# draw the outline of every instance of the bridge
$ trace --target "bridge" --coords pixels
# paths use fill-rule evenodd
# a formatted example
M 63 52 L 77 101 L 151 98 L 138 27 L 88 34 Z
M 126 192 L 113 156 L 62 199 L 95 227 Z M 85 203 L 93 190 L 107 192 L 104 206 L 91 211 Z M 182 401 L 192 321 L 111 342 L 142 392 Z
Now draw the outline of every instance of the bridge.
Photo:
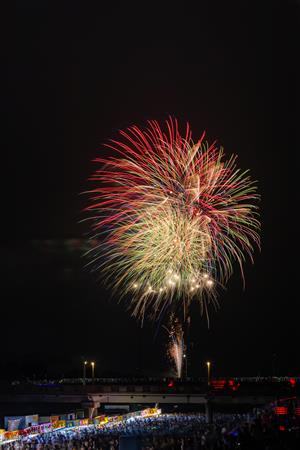
M 74 404 L 89 409 L 90 414 L 97 414 L 98 408 L 102 405 L 132 405 L 136 404 L 148 406 L 152 406 L 156 404 L 201 405 L 206 408 L 208 404 L 213 405 L 239 405 L 260 406 L 286 398 L 300 399 L 300 379 L 284 377 L 280 379 L 269 378 L 265 379 L 250 378 L 213 379 L 208 386 L 207 381 L 203 379 L 191 380 L 175 380 L 171 379 L 155 380 L 151 379 L 129 380 L 100 379 L 74 380 L 64 380 L 48 382 L 15 383 L 0 387 L 0 402 L 6 403 L 49 404 Z

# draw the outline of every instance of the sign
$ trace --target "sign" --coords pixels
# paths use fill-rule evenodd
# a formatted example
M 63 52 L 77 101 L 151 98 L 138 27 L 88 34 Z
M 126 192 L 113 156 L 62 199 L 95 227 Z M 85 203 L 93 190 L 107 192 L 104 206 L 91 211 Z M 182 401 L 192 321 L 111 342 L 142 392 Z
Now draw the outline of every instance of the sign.
M 110 405 L 104 405 L 104 409 L 107 410 L 124 410 L 129 411 L 129 405 L 123 405 L 114 404 Z
M 59 420 L 59 416 L 50 416 L 50 422 L 53 422 L 51 423 L 56 422 Z
M 84 419 L 84 410 L 76 410 L 76 419 Z
M 34 425 L 38 425 L 39 421 L 39 415 L 35 414 L 36 415 L 31 415 L 25 416 L 25 427 L 29 427 Z
M 278 415 L 287 415 L 288 412 L 287 407 L 283 406 L 279 406 L 281 407 L 275 407 L 275 414 Z
M 40 424 L 47 423 L 51 422 L 50 417 L 51 416 L 40 416 L 39 418 L 39 422 Z
M 20 429 L 25 428 L 25 416 L 5 416 L 4 419 L 4 426 L 7 431 L 14 431 Z

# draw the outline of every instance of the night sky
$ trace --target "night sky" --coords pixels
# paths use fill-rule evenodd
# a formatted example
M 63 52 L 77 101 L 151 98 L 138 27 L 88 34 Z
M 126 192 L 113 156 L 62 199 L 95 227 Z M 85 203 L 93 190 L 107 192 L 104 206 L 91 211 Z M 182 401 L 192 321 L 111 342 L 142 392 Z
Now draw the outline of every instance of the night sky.
M 1 107 L 7 122 L 2 154 L 10 157 L 2 165 L 2 199 L 1 270 L 2 274 L 0 339 L 1 343 L 0 376 L 15 378 L 23 376 L 81 376 L 81 357 L 95 359 L 97 375 L 170 375 L 170 366 L 165 356 L 166 334 L 148 321 L 142 329 L 131 317 L 124 304 L 111 296 L 87 269 L 82 255 L 87 226 L 80 222 L 86 198 L 79 194 L 89 187 L 87 179 L 94 168 L 91 160 L 102 153 L 101 143 L 117 136 L 118 130 L 135 123 L 143 126 L 148 119 L 164 120 L 171 114 L 183 123 L 189 120 L 196 139 L 205 128 L 209 141 L 217 139 L 228 154 L 237 153 L 239 166 L 250 169 L 252 177 L 258 180 L 261 196 L 262 252 L 256 252 L 254 266 L 248 261 L 245 267 L 246 287 L 244 291 L 238 268 L 219 299 L 221 307 L 218 312 L 211 311 L 211 325 L 209 329 L 197 306 L 193 306 L 190 336 L 190 375 L 205 375 L 205 360 L 212 360 L 214 375 L 299 375 L 299 314 L 297 256 L 299 225 L 297 215 L 299 201 L 296 193 L 298 145 L 296 135 L 297 109 L 296 98 L 299 16 L 299 2 L 243 2 L 199 1 L 197 8 L 182 2 L 165 11 L 148 2 L 139 11 L 126 2 L 120 7 L 80 1 L 58 2 L 56 8 L 51 1 L 15 1 L 6 22 L 3 61 L 8 70 L 0 73 L 4 95 Z

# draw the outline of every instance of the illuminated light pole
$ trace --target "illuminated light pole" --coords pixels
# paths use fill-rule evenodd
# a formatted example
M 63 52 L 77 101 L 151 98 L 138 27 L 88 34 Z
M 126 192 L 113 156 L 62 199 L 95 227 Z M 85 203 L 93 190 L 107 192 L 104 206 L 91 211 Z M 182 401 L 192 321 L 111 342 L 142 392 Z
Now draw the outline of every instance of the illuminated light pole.
M 88 363 L 88 361 L 84 361 L 83 364 L 83 383 L 85 386 L 86 382 L 86 367 Z
M 187 354 L 185 353 L 184 352 L 183 356 L 185 364 L 185 378 L 187 379 L 188 372 L 187 369 Z
M 211 362 L 209 361 L 206 362 L 207 368 L 207 398 L 205 407 L 206 411 L 206 422 L 210 424 L 213 422 L 213 415 L 211 399 L 210 385 L 211 379 Z
M 94 382 L 95 370 L 95 362 L 93 361 L 91 362 L 92 372 L 92 382 Z
M 210 361 L 208 361 L 206 362 L 207 368 L 207 385 L 210 386 L 211 369 L 211 365 Z

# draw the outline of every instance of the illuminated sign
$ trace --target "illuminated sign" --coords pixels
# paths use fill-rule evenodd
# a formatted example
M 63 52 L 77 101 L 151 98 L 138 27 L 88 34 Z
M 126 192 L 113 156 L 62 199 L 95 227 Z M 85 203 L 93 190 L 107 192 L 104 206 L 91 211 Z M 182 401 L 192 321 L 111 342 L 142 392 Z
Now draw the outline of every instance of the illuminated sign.
M 287 407 L 283 406 L 278 406 L 280 407 L 275 407 L 275 414 L 278 415 L 287 415 L 288 412 Z
M 210 386 L 211 385 L 213 389 L 217 390 L 221 390 L 224 389 L 226 382 L 225 380 L 213 380 L 210 382 Z

